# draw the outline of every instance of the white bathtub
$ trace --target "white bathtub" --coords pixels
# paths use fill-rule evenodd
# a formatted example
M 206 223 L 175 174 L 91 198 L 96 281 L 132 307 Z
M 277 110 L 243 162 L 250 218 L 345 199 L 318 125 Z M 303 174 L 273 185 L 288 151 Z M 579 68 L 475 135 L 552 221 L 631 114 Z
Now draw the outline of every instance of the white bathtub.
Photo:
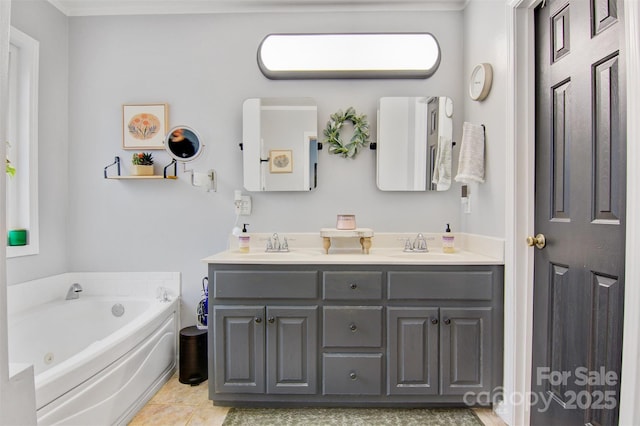
M 38 425 L 61 424 L 94 425 L 126 424 L 137 411 L 176 370 L 177 340 L 179 328 L 179 274 L 177 288 L 165 280 L 155 281 L 144 274 L 64 274 L 51 280 L 37 280 L 39 285 L 28 283 L 27 287 L 15 291 L 19 299 L 28 296 L 27 288 L 37 289 L 57 295 L 55 299 L 25 306 L 23 301 L 18 312 L 9 312 L 9 360 L 14 363 L 28 363 L 34 366 Z M 84 289 L 77 300 L 64 300 L 68 286 L 77 281 Z M 167 288 L 171 301 L 161 301 L 156 296 L 158 287 Z M 124 313 L 118 317 L 111 311 L 115 304 L 124 307 Z M 8 299 L 11 306 L 11 290 Z

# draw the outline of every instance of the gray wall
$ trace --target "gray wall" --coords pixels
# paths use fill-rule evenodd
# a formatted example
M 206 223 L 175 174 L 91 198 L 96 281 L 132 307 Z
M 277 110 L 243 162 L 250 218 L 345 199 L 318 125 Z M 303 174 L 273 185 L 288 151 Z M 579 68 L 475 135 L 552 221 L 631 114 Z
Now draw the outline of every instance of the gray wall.
M 10 263 L 12 282 L 48 275 L 67 266 L 69 271 L 180 271 L 183 275 L 183 322 L 194 323 L 201 278 L 207 273 L 202 258 L 226 248 L 227 237 L 235 223 L 232 191 L 242 188 L 242 154 L 238 147 L 242 134 L 242 101 L 248 97 L 307 96 L 317 99 L 321 131 L 332 112 L 352 106 L 369 117 L 374 141 L 377 99 L 383 96 L 449 95 L 454 101 L 454 140 L 459 140 L 467 103 L 466 88 L 470 67 L 463 50 L 465 41 L 475 43 L 462 26 L 471 22 L 464 12 L 425 12 L 421 13 L 260 14 L 82 17 L 69 18 L 68 72 L 69 78 L 68 147 L 65 127 L 54 133 L 55 149 L 47 154 L 66 167 L 52 176 L 47 155 L 41 154 L 41 197 L 56 197 L 61 206 L 41 205 L 42 255 Z M 328 154 L 326 146 L 319 156 L 319 188 L 305 193 L 253 193 L 253 215 L 239 218 L 254 232 L 314 232 L 335 225 L 336 213 L 355 213 L 359 225 L 380 232 L 437 232 L 450 222 L 453 230 L 503 236 L 504 198 L 499 180 L 504 171 L 499 157 L 489 158 L 489 181 L 475 194 L 487 196 L 482 203 L 475 203 L 472 215 L 460 215 L 459 184 L 446 193 L 399 193 L 378 191 L 375 182 L 375 151 L 364 150 L 353 161 Z M 374 31 L 429 31 L 438 38 L 443 54 L 439 70 L 428 80 L 348 80 L 270 81 L 261 74 L 256 63 L 256 48 L 264 36 L 273 32 L 370 32 Z M 203 156 L 188 167 L 200 170 L 214 168 L 218 174 L 218 193 L 206 193 L 190 185 L 188 176 L 180 171 L 177 181 L 115 181 L 102 179 L 102 168 L 120 154 L 126 174 L 131 151 L 122 151 L 122 103 L 168 102 L 170 126 L 182 124 L 196 128 L 207 145 Z M 471 121 L 502 124 L 505 111 L 494 81 L 493 101 L 497 107 L 479 111 L 477 104 L 468 106 L 475 111 Z M 49 115 L 66 118 L 64 107 L 41 102 L 41 119 L 54 119 Z M 54 267 L 41 268 L 40 264 L 52 256 L 60 256 Z M 167 154 L 154 151 L 157 165 L 169 163 Z M 53 253 L 52 245 L 68 249 L 68 257 Z M 50 132 L 41 132 L 41 147 L 49 142 Z M 66 46 L 61 46 L 60 63 L 65 63 Z M 504 143 L 497 136 L 492 155 Z M 29 8 L 18 2 L 16 16 Z M 31 16 L 31 24 L 42 19 L 36 14 Z M 49 70 L 41 68 L 41 79 Z M 67 232 L 65 215 L 71 223 Z M 455 149 L 454 172 L 458 163 Z
M 11 25 L 39 41 L 39 92 L 38 131 L 39 137 L 38 158 L 39 167 L 38 174 L 39 197 L 40 255 L 7 259 L 8 284 L 12 284 L 40 277 L 62 273 L 68 271 L 67 238 L 69 230 L 68 223 L 68 175 L 69 171 L 68 150 L 69 143 L 68 132 L 69 115 L 68 110 L 69 87 L 68 82 L 68 18 L 47 1 L 13 1 L 12 6 Z
M 467 6 L 464 12 L 464 77 L 465 93 L 468 79 L 474 67 L 479 63 L 487 62 L 491 64 L 493 69 L 493 83 L 489 96 L 482 102 L 473 101 L 469 96 L 464 96 L 464 120 L 477 124 L 485 124 L 485 184 L 470 184 L 471 214 L 461 214 L 461 229 L 481 234 L 504 237 L 505 227 L 505 187 L 506 171 L 505 166 L 507 159 L 505 155 L 506 137 L 506 82 L 508 72 L 507 55 L 506 2 L 495 0 L 472 0 Z

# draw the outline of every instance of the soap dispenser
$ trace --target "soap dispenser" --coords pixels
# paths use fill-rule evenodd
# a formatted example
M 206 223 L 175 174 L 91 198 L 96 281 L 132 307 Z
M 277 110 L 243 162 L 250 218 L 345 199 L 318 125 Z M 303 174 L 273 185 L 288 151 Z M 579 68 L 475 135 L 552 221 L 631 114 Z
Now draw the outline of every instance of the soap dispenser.
M 246 227 L 250 224 L 243 224 L 242 232 L 238 238 L 239 240 L 239 251 L 242 253 L 248 253 L 250 250 L 250 237 L 248 233 L 247 234 L 247 229 Z
M 446 228 L 445 232 L 442 237 L 442 251 L 445 253 L 453 253 L 455 252 L 454 245 L 454 237 L 451 231 L 449 224 L 446 224 Z

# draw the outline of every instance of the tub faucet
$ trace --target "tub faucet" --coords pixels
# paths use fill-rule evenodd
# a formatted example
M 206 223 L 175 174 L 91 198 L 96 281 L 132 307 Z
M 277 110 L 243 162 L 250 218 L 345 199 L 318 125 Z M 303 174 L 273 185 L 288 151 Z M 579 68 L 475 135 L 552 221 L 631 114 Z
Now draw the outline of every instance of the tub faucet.
M 75 283 L 70 286 L 70 287 L 67 293 L 65 300 L 68 300 L 79 299 L 79 293 L 83 291 L 83 290 L 79 283 Z

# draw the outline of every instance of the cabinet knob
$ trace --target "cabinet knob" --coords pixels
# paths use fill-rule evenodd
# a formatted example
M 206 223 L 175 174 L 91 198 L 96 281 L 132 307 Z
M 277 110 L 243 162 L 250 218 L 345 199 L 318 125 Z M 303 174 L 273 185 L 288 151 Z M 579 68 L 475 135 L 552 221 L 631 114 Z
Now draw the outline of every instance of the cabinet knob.
M 350 330 L 352 331 L 356 331 L 357 327 L 354 323 L 351 323 L 349 326 Z
M 355 372 L 351 372 L 350 371 L 349 376 L 352 380 L 356 380 L 357 378 L 357 374 Z
M 358 285 L 357 287 L 357 283 L 351 283 L 350 286 L 350 288 L 354 290 L 357 289 Z
M 451 322 L 451 320 L 447 318 L 447 320 L 446 318 L 443 322 L 447 325 L 449 325 Z
M 439 321 L 438 320 L 437 318 L 433 318 L 432 317 L 431 322 L 433 325 L 437 325 Z
M 255 317 L 255 323 L 259 323 L 258 324 L 262 322 L 262 318 L 260 317 Z
M 272 324 L 275 322 L 275 318 L 273 317 L 269 317 L 268 320 L 269 323 Z

